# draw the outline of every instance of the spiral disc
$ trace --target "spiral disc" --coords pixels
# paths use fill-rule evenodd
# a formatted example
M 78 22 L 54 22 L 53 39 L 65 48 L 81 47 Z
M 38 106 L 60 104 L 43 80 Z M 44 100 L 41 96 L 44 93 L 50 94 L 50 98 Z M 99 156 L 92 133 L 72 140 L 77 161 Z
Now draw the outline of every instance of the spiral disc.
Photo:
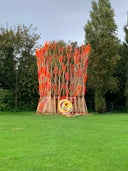
M 71 113 L 73 108 L 72 103 L 72 102 L 66 99 L 63 99 L 59 101 L 58 104 L 58 109 L 61 113 L 66 114 L 70 114 Z

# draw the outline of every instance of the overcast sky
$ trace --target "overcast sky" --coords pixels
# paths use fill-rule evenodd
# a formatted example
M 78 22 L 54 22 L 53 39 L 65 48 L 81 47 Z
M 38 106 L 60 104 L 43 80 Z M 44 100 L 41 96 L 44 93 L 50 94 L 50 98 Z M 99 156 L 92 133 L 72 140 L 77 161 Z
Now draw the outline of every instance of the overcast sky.
M 77 41 L 79 45 L 83 43 L 84 41 L 84 32 L 83 28 L 84 26 L 90 18 L 90 11 L 92 10 L 91 5 L 91 0 L 0 0 L 0 24 L 5 27 L 8 22 L 9 27 L 10 26 L 17 26 L 17 24 L 24 24 L 28 27 L 31 23 L 32 24 L 38 28 L 38 32 L 41 34 L 41 38 L 40 42 L 42 45 L 45 41 L 60 40 L 64 40 L 65 42 L 72 41 Z M 110 0 L 111 5 L 114 10 L 115 14 L 115 21 L 118 26 L 118 35 L 119 39 L 123 41 L 124 39 L 124 35 L 123 28 L 127 21 L 128 1 L 128 0 Z

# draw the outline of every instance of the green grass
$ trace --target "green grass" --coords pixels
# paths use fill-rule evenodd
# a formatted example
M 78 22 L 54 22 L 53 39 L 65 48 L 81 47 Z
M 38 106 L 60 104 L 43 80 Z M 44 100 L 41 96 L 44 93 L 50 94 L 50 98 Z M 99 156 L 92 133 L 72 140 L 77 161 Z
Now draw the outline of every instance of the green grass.
M 88 116 L 69 118 L 62 116 L 51 116 L 37 115 L 33 112 L 20 112 L 16 113 L 6 112 L 0 112 L 0 171 L 128 171 L 128 114 L 96 114 Z

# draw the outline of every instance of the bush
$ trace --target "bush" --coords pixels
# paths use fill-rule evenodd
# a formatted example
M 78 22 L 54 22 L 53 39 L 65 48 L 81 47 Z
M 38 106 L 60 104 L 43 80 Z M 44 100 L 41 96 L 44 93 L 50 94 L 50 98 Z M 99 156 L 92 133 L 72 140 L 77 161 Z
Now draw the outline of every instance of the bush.
M 96 112 L 102 113 L 106 112 L 106 105 L 105 98 L 102 94 L 102 92 L 100 95 L 100 91 L 96 91 L 95 94 L 95 108 Z
M 14 106 L 14 97 L 13 99 L 14 95 L 13 97 L 13 91 L 12 90 L 8 90 L 6 89 L 0 88 L 0 111 L 3 111 L 12 109 Z

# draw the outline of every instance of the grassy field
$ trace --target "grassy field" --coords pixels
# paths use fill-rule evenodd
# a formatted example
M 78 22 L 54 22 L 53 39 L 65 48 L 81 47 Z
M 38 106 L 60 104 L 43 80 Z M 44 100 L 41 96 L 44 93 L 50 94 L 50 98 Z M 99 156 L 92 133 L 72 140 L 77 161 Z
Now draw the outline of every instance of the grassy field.
M 69 118 L 62 116 L 42 116 L 37 115 L 33 112 L 20 112 L 16 113 L 6 112 L 0 112 L 0 171 L 128 171 L 128 114 L 95 114 L 88 116 Z

